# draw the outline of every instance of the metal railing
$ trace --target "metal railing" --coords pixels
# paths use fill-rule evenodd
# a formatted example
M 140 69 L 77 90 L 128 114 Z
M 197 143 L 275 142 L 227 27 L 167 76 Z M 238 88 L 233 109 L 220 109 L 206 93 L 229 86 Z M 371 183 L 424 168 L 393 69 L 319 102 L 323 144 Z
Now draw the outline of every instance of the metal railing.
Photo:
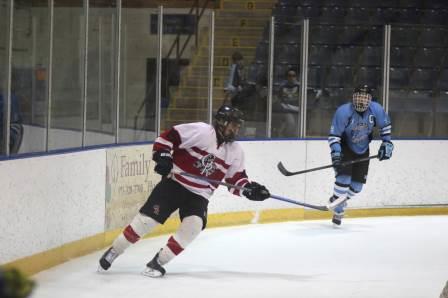
M 176 63 L 178 64 L 183 54 L 193 35 L 195 36 L 195 48 L 198 49 L 198 29 L 199 23 L 203 15 L 205 10 L 208 6 L 210 2 L 213 2 L 213 0 L 207 0 L 203 1 L 202 6 L 200 6 L 199 0 L 195 0 L 188 13 L 187 16 L 195 15 L 195 25 L 194 32 L 189 34 L 181 46 L 181 36 L 185 34 L 178 32 L 175 39 L 169 49 L 167 54 L 164 55 L 164 59 L 169 59 L 175 48 L 175 55 Z M 137 126 L 139 117 L 145 106 L 149 102 L 148 100 L 150 96 L 156 87 L 157 82 L 155 80 L 148 89 L 134 117 L 134 129 L 137 130 L 138 128 Z M 168 63 L 166 63 L 164 67 L 168 67 Z

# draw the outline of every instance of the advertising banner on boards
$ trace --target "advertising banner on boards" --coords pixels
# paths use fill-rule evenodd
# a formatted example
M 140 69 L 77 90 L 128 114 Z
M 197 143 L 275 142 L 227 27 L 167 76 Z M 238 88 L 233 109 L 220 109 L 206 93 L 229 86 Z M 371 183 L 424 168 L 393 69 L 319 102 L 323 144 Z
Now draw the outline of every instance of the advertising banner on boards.
M 143 145 L 139 146 L 135 146 L 107 149 L 107 162 L 106 177 L 106 230 L 121 228 L 128 224 L 132 219 L 146 200 L 156 184 L 160 181 L 160 175 L 156 174 L 153 170 L 155 164 L 152 160 L 152 145 Z

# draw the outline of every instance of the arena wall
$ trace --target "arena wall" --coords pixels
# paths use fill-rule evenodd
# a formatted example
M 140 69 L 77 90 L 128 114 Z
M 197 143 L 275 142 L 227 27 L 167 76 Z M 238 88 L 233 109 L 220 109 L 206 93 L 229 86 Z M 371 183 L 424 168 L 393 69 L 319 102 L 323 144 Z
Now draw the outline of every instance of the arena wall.
M 135 146 L 127 146 L 0 161 L 0 207 L 0 225 L 3 231 L 0 235 L 0 263 L 18 267 L 29 273 L 34 273 L 108 245 L 134 213 L 160 178 L 153 173 L 154 162 L 150 159 L 152 144 Z M 445 179 L 448 175 L 447 140 L 395 140 L 394 157 L 389 161 L 372 160 L 367 184 L 361 194 L 350 202 L 349 216 L 415 215 L 420 214 L 448 214 L 448 184 Z M 313 204 L 325 204 L 332 192 L 334 178 L 332 169 L 328 169 L 290 177 L 282 176 L 275 166 L 281 160 L 287 168 L 294 171 L 330 164 L 329 150 L 326 140 L 280 141 L 241 141 L 245 153 L 247 172 L 250 178 L 267 186 L 273 194 Z M 297 205 L 271 199 L 263 202 L 255 202 L 229 194 L 224 187 L 220 187 L 210 202 L 208 227 L 278 221 L 329 218 L 331 213 L 304 209 Z M 151 235 L 157 235 L 171 232 L 176 228 L 178 221 L 175 213 L 167 224 Z M 376 154 L 380 142 L 374 142 L 371 147 L 371 154 Z
M 0 198 L 0 224 L 2 232 L 0 236 L 0 264 L 19 259 L 49 250 L 77 240 L 89 237 L 104 232 L 104 205 L 105 189 L 104 185 L 106 166 L 104 149 L 5 161 L 0 161 L 0 188 L 2 192 Z

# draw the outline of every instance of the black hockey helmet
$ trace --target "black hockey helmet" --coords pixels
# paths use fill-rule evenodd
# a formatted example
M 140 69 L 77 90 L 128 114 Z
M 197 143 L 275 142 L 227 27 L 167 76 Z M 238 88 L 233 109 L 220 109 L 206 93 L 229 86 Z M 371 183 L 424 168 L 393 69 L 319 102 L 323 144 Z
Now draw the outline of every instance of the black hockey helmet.
M 243 125 L 244 121 L 244 116 L 243 112 L 236 108 L 229 105 L 222 105 L 217 111 L 214 116 L 213 123 L 219 140 L 221 140 L 224 142 L 231 142 L 235 140 L 236 136 L 235 134 L 225 135 L 224 131 L 225 131 L 226 127 L 231 123 L 235 123 L 239 125 Z
M 354 89 L 353 94 L 353 99 L 352 97 L 354 107 L 356 111 L 361 112 L 362 112 L 366 111 L 372 99 L 372 93 L 371 88 L 367 85 L 359 85 Z
M 372 95 L 372 91 L 370 87 L 368 85 L 364 84 L 365 85 L 359 85 L 356 87 L 354 89 L 353 93 L 364 93 Z

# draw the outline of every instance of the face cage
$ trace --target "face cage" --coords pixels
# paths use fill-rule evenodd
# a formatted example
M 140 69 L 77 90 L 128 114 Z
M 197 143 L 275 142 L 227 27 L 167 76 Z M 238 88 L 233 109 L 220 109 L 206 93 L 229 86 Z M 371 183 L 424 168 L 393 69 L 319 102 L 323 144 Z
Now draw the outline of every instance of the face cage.
M 370 94 L 366 93 L 359 93 L 359 92 L 353 94 L 353 103 L 355 110 L 359 112 L 363 112 L 366 111 L 371 101 L 372 97 Z
M 215 125 L 217 132 L 220 136 L 224 142 L 229 143 L 233 142 L 237 138 L 238 134 L 235 134 L 231 133 L 231 134 L 226 136 L 224 133 L 228 125 L 233 122 L 239 123 L 241 129 L 242 125 L 243 127 L 244 122 L 243 120 L 237 121 L 217 120 L 215 120 Z

